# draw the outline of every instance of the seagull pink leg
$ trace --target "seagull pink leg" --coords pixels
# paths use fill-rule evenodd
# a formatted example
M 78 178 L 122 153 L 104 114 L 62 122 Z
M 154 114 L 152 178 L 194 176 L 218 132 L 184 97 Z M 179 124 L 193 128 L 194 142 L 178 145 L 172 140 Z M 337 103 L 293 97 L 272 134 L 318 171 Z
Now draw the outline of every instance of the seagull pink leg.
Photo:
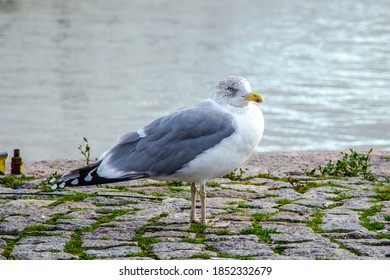
M 201 210 L 201 222 L 202 224 L 206 224 L 206 204 L 205 200 L 206 198 L 205 183 L 202 183 L 200 188 L 200 192 Z
M 196 193 L 197 189 L 195 183 L 192 183 L 191 186 L 191 207 L 190 218 L 190 222 L 195 222 L 196 218 L 196 212 L 195 214 L 196 208 Z

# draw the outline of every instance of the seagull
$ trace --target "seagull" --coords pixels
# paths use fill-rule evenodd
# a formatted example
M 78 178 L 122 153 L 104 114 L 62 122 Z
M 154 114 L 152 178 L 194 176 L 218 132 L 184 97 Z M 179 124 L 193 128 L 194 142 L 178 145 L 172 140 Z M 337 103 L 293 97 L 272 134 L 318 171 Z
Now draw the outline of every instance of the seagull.
M 201 223 L 206 224 L 206 192 L 205 188 L 207 180 L 220 177 L 242 165 L 256 149 L 262 137 L 264 128 L 264 119 L 261 111 L 254 103 L 262 103 L 263 97 L 258 93 L 253 92 L 249 83 L 245 78 L 238 76 L 229 76 L 217 84 L 210 98 L 205 99 L 190 107 L 183 108 L 159 118 L 135 132 L 126 133 L 118 139 L 117 143 L 101 155 L 97 162 L 81 168 L 73 170 L 57 179 L 52 186 L 52 190 L 69 186 L 81 186 L 110 183 L 145 178 L 150 178 L 158 180 L 182 181 L 191 183 L 191 201 L 190 222 L 196 222 L 196 201 L 197 183 L 200 187 Z

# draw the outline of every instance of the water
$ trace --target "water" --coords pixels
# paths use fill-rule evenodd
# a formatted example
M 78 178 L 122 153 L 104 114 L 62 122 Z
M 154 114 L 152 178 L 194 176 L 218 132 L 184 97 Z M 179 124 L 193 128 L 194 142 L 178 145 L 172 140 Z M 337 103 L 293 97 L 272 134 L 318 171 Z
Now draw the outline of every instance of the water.
M 119 0 L 108 1 L 100 0 L 0 0 L 0 151 L 12 152 L 12 148 L 20 148 L 25 161 L 82 157 L 77 148 L 83 137 L 87 137 L 92 147 L 92 156 L 97 157 L 124 132 L 137 129 L 158 117 L 178 108 L 190 105 L 209 96 L 216 82 L 231 74 L 245 76 L 251 83 L 254 90 L 264 93 L 265 103 L 260 105 L 265 116 L 266 128 L 259 151 L 322 149 L 367 148 L 390 149 L 390 31 L 390 0 L 322 0 L 318 1 L 248 0 L 241 1 Z

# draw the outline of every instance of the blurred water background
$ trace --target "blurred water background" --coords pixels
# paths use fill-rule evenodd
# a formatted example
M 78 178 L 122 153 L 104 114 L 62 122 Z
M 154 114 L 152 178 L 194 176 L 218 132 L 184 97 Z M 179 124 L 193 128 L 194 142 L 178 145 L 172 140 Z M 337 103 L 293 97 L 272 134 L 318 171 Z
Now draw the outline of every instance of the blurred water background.
M 11 153 L 14 148 L 20 148 L 25 161 L 82 157 L 77 148 L 85 136 L 89 140 L 93 157 L 97 157 L 124 132 L 134 130 L 171 111 L 194 103 L 209 96 L 216 82 L 231 74 L 245 76 L 251 83 L 253 89 L 262 93 L 266 101 L 260 106 L 265 116 L 266 127 L 259 151 L 364 148 L 390 149 L 390 0 L 304 0 L 300 1 L 278 0 L 229 0 L 225 1 L 145 0 L 0 0 L 0 151 Z

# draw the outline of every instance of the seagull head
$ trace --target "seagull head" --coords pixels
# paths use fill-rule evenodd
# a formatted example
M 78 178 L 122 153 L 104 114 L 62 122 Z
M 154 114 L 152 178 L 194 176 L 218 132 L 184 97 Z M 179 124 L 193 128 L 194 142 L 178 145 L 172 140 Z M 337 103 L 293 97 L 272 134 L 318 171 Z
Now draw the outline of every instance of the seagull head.
M 215 88 L 212 98 L 221 104 L 227 104 L 238 107 L 246 107 L 251 100 L 257 103 L 261 103 L 263 101 L 263 97 L 258 93 L 253 92 L 249 83 L 245 78 L 238 76 L 229 76 L 224 80 L 220 81 Z

